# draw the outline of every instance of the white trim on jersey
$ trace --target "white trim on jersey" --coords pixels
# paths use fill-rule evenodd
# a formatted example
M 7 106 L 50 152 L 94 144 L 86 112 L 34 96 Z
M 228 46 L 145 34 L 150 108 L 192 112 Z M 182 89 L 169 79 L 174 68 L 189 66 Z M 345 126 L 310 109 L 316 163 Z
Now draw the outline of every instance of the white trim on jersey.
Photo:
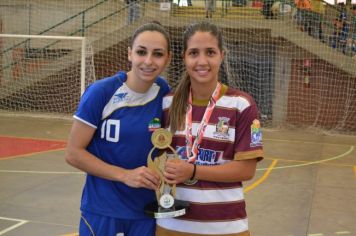
M 216 106 L 217 106 L 229 109 L 236 109 L 236 108 L 241 112 L 245 109 L 251 105 L 251 104 L 248 99 L 242 96 L 230 96 L 224 95 L 220 98 L 219 98 L 216 104 Z M 173 96 L 165 96 L 163 100 L 163 109 L 167 109 L 171 106 L 173 98 Z
M 204 189 L 195 189 L 179 187 L 177 185 L 176 198 L 176 199 L 181 200 L 189 201 L 191 202 L 208 203 L 225 202 L 223 203 L 240 201 L 244 200 L 244 197 L 243 188 L 220 189 L 212 189 L 208 190 Z M 184 199 L 181 198 L 184 196 Z
M 123 85 L 119 87 L 110 100 L 105 106 L 102 113 L 102 119 L 104 119 L 114 112 L 116 110 L 125 107 L 129 107 L 142 106 L 150 102 L 156 98 L 159 92 L 160 88 L 155 82 L 146 93 L 138 93 L 132 90 L 124 83 Z
M 217 222 L 204 222 L 190 221 L 171 218 L 161 219 L 157 219 L 157 224 L 163 228 L 176 231 L 188 233 L 205 234 L 209 235 L 210 234 L 218 235 L 227 234 L 232 234 L 237 233 L 244 232 L 248 230 L 248 220 L 244 219 L 224 222 L 225 221 Z
M 86 124 L 91 127 L 95 129 L 97 129 L 97 126 L 94 125 L 85 120 L 84 120 L 79 117 L 75 115 L 73 115 L 73 119 L 74 118 L 79 121 Z
M 218 100 L 216 104 L 217 107 L 222 107 L 232 109 L 236 109 L 236 108 L 241 112 L 245 109 L 251 105 L 249 101 L 244 97 L 240 96 L 229 96 L 225 95 L 218 99 Z
M 172 104 L 173 96 L 165 96 L 162 103 L 163 110 L 164 110 L 168 109 L 171 105 Z

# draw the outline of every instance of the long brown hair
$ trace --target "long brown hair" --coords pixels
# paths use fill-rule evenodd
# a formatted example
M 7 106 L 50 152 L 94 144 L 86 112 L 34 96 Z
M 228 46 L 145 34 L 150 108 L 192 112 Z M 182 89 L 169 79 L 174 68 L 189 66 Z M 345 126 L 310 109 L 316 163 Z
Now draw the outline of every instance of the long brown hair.
M 188 98 L 190 90 L 190 84 L 191 86 L 190 78 L 187 72 L 185 71 L 182 76 L 182 77 L 175 90 L 172 103 L 169 111 L 170 127 L 171 132 L 174 133 L 178 130 L 183 130 L 185 125 L 185 118 L 187 107 Z M 218 46 L 221 51 L 224 51 L 223 41 L 223 37 L 221 32 L 217 26 L 210 22 L 204 21 L 189 25 L 183 34 L 183 56 L 188 48 L 188 42 L 191 37 L 197 32 L 208 32 L 218 40 Z
M 169 54 L 171 51 L 171 40 L 168 31 L 157 21 L 151 21 L 153 22 L 146 23 L 142 25 L 136 29 L 131 37 L 130 43 L 130 47 L 131 49 L 133 45 L 136 38 L 142 33 L 148 31 L 152 31 L 161 33 L 163 35 L 167 42 L 168 52 Z

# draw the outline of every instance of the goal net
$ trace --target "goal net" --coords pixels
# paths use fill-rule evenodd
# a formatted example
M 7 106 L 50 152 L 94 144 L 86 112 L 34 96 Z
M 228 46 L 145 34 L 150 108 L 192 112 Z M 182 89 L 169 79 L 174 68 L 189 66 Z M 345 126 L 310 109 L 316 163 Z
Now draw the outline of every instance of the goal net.
M 93 55 L 91 46 L 86 41 L 84 37 L 52 36 L 30 35 L 0 34 L 0 109 L 2 113 L 13 114 L 23 114 L 41 116 L 64 117 L 72 115 L 84 90 L 87 85 L 95 80 L 95 76 L 93 64 Z
M 182 48 L 182 32 L 188 24 L 203 20 L 212 21 L 223 30 L 227 52 L 222 73 L 223 82 L 247 92 L 253 96 L 259 107 L 264 127 L 275 128 L 296 126 L 324 131 L 356 134 L 356 46 L 350 37 L 354 31 L 350 27 L 347 36 L 343 33 L 343 25 L 353 20 L 350 6 L 343 7 L 327 4 L 317 0 L 311 0 L 311 9 L 298 11 L 293 1 L 231 0 L 215 0 L 212 8 L 205 8 L 205 0 L 141 1 L 128 4 L 124 1 L 104 0 L 53 1 L 45 0 L 34 0 L 29 2 L 18 0 L 3 0 L 0 6 L 0 20 L 3 33 L 12 34 L 53 35 L 67 35 L 85 37 L 92 43 L 95 69 L 95 78 L 100 79 L 114 74 L 119 70 L 128 70 L 130 66 L 127 61 L 127 49 L 132 32 L 141 24 L 154 20 L 158 21 L 168 29 L 172 38 L 173 59 L 164 74 L 174 89 L 184 69 L 181 58 Z M 33 45 L 45 39 L 30 40 L 16 47 L 10 45 L 7 38 L 1 37 L 1 88 L 0 103 L 1 109 L 37 111 L 46 108 L 56 112 L 71 113 L 76 106 L 80 95 L 79 88 L 81 50 L 79 41 L 62 39 L 60 45 L 68 42 L 69 46 L 54 46 L 45 50 Z M 93 80 L 90 58 L 86 57 L 86 83 Z M 91 54 L 90 50 L 85 53 Z

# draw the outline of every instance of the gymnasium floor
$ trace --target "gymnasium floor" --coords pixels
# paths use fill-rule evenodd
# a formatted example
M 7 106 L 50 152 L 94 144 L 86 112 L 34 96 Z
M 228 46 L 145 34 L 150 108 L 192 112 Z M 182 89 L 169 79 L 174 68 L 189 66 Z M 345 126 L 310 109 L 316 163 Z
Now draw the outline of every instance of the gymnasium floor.
M 264 130 L 265 159 L 259 163 L 255 178 L 245 184 L 248 214 L 252 236 L 328 236 L 337 235 L 356 236 L 356 136 L 345 136 L 339 135 L 331 136 L 307 132 L 302 130 L 284 131 Z M 59 120 L 0 116 L 0 236 L 75 236 L 79 219 L 79 203 L 85 174 L 67 165 L 64 160 L 64 149 L 71 123 L 69 120 Z

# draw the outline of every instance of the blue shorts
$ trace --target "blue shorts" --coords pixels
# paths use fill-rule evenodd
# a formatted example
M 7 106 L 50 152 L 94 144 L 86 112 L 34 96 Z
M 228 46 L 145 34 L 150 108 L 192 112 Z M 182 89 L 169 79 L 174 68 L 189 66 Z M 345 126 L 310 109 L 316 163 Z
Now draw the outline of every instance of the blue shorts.
M 154 236 L 156 224 L 155 219 L 130 220 L 126 219 L 120 219 L 104 216 L 94 214 L 86 212 L 82 212 L 79 228 L 79 235 L 82 236 L 144 236 Z

